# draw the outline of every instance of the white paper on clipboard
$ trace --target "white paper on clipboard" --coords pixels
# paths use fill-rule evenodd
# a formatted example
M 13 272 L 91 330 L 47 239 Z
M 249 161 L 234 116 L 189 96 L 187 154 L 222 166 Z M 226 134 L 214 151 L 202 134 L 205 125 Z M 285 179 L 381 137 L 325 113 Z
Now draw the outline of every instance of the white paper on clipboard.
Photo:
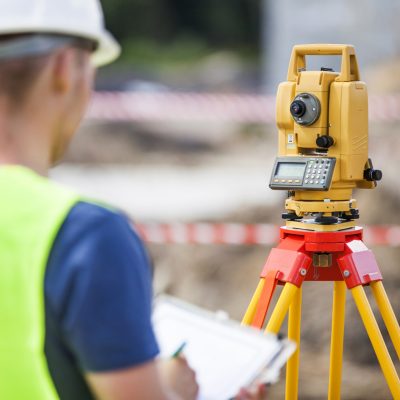
M 296 348 L 292 342 L 279 340 L 275 335 L 265 335 L 256 329 L 242 326 L 237 321 L 227 320 L 222 320 L 215 314 L 168 296 L 160 296 L 156 300 L 153 316 L 154 329 L 159 343 L 162 357 L 170 358 L 183 342 L 188 342 L 183 353 L 196 373 L 200 388 L 199 400 L 226 400 L 236 395 L 240 388 L 247 386 L 261 374 L 264 378 L 263 382 L 275 382 L 279 375 L 279 370 Z

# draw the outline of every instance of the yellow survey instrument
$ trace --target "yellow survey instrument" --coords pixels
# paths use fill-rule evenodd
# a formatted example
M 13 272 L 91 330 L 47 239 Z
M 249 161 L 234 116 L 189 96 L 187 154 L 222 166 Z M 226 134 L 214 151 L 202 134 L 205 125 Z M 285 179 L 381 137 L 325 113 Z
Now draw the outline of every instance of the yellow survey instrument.
M 290 61 L 287 81 L 279 85 L 277 97 L 277 124 L 279 131 L 279 156 L 276 161 L 270 183 L 272 189 L 288 190 L 289 194 L 285 207 L 288 212 L 284 216 L 285 220 L 305 223 L 328 224 L 343 224 L 342 229 L 350 226 L 349 222 L 359 217 L 355 202 L 352 198 L 352 189 L 357 188 L 374 188 L 382 176 L 381 171 L 373 169 L 372 163 L 368 156 L 368 98 L 366 84 L 361 81 L 354 47 L 349 45 L 314 44 L 294 46 Z M 307 71 L 306 57 L 312 55 L 341 55 L 341 72 L 335 72 L 330 68 L 322 67 L 317 71 Z M 311 221 L 303 217 L 312 217 Z

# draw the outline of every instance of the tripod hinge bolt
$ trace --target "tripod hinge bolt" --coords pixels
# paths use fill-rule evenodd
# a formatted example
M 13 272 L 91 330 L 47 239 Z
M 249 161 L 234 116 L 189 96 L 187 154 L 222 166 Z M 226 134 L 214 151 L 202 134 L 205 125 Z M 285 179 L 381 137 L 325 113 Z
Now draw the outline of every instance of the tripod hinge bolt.
M 308 271 L 304 268 L 301 268 L 299 271 L 300 275 L 302 276 L 306 276 L 307 272 Z
M 347 278 L 350 276 L 350 271 L 346 270 L 343 271 L 343 275 L 346 279 Z

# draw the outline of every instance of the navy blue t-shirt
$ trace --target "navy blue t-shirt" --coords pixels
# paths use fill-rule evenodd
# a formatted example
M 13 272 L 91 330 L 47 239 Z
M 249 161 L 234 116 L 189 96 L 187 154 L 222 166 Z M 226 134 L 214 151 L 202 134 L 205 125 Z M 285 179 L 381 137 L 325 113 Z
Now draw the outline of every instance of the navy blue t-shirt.
M 60 398 L 68 400 L 93 399 L 83 377 L 83 373 L 115 370 L 139 365 L 156 357 L 159 351 L 151 324 L 151 305 L 152 301 L 151 272 L 148 256 L 141 241 L 130 225 L 129 221 L 123 215 L 93 204 L 81 202 L 74 206 L 59 231 L 48 260 L 45 278 L 46 335 L 45 351 L 49 369 Z

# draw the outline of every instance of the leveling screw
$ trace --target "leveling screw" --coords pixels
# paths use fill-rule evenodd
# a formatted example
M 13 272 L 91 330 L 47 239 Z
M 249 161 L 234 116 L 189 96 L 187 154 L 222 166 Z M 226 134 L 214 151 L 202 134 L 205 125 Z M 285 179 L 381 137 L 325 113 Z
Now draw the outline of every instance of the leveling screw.
M 343 276 L 346 278 L 350 276 L 350 271 L 346 270 L 343 271 Z
M 299 271 L 300 275 L 305 276 L 307 274 L 307 270 L 303 268 L 302 267 Z

